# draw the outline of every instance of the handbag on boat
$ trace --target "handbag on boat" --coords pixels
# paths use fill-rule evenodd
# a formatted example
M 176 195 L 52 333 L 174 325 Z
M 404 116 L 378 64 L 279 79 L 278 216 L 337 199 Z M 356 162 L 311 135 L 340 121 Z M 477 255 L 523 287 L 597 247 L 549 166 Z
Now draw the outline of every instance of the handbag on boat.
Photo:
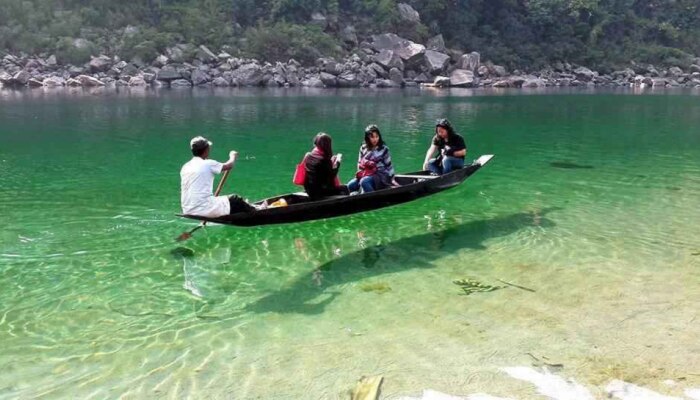
M 306 178 L 306 159 L 307 155 L 305 155 L 301 162 L 297 164 L 295 172 L 293 176 L 293 182 L 296 186 L 297 185 L 303 186 L 305 182 Z
M 360 179 L 364 177 L 374 175 L 377 171 L 377 167 L 375 162 L 367 160 L 362 160 L 359 165 L 359 169 L 356 174 L 356 179 Z

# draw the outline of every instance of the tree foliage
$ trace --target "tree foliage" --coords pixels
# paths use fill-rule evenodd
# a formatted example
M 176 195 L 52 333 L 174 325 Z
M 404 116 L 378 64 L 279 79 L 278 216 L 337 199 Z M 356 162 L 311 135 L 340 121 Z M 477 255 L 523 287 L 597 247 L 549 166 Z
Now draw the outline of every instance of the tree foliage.
M 330 54 L 338 49 L 337 33 L 346 25 L 353 24 L 361 40 L 375 33 L 392 32 L 420 42 L 435 34 L 442 34 L 449 46 L 466 51 L 480 51 L 485 58 L 512 66 L 538 67 L 556 61 L 570 61 L 601 67 L 635 60 L 641 62 L 688 64 L 691 55 L 700 54 L 700 3 L 696 0 L 331 0 L 121 0 L 3 0 L 0 15 L 0 52 L 61 53 L 75 59 L 83 59 L 86 52 L 111 52 L 126 57 L 151 58 L 177 43 L 204 44 L 213 49 L 227 48 L 231 52 L 272 60 L 290 57 L 309 61 L 316 53 Z M 400 1 L 408 3 L 421 14 L 421 22 L 412 24 L 401 20 L 397 6 Z M 313 13 L 322 13 L 328 21 L 325 27 L 309 24 Z M 89 40 L 91 47 L 76 49 L 71 47 L 77 38 Z

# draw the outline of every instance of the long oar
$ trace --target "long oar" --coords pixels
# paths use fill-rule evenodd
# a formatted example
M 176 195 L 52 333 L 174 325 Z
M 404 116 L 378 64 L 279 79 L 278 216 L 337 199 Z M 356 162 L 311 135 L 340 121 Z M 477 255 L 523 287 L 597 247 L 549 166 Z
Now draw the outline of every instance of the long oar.
M 206 225 L 206 221 L 203 221 L 196 227 L 189 231 L 184 232 L 175 239 L 178 241 L 183 241 L 191 238 L 193 233 Z M 228 176 L 231 170 L 226 170 L 223 174 L 221 178 L 214 194 L 215 197 L 219 195 Z

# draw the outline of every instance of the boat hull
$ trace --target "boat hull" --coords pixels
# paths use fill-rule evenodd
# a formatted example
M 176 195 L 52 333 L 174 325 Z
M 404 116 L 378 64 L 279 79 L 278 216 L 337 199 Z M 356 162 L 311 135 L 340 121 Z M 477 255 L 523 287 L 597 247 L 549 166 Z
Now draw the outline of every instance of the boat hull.
M 252 212 L 244 212 L 213 218 L 188 215 L 180 215 L 184 217 L 204 221 L 223 224 L 241 226 L 251 226 L 292 223 L 331 218 L 379 209 L 409 202 L 450 189 L 460 184 L 486 164 L 493 157 L 489 155 L 480 157 L 477 161 L 458 170 L 439 176 L 432 176 L 426 171 L 397 175 L 396 179 L 402 186 L 389 188 L 368 193 L 355 195 L 332 196 L 319 200 L 311 201 L 304 193 L 294 193 L 276 196 L 255 203 L 259 204 L 266 200 L 269 205 L 283 197 L 289 206 L 269 208 Z

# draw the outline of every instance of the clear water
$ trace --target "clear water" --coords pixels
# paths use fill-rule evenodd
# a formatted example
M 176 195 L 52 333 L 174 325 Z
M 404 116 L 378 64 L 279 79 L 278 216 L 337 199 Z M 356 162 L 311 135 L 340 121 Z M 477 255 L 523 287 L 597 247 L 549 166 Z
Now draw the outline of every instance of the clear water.
M 531 387 L 508 378 L 500 368 L 521 365 L 553 365 L 600 395 L 603 385 L 614 377 L 658 389 L 664 379 L 680 379 L 686 387 L 700 385 L 700 103 L 697 93 L 505 93 L 501 96 L 469 91 L 414 91 L 189 90 L 109 93 L 32 91 L 0 93 L 0 398 L 344 398 L 361 375 L 383 375 L 382 398 L 415 395 L 426 387 L 457 395 L 481 392 L 524 399 L 540 398 Z M 201 133 L 214 140 L 213 158 L 224 159 L 229 149 L 239 150 L 240 160 L 224 189 L 254 199 L 297 190 L 291 183 L 292 172 L 318 130 L 332 134 L 335 149 L 354 159 L 365 124 L 379 124 L 399 172 L 419 169 L 431 136 L 433 120 L 447 116 L 467 139 L 471 158 L 492 152 L 497 158 L 458 188 L 417 202 L 360 215 L 300 224 L 252 228 L 208 226 L 182 245 L 173 239 L 195 223 L 175 217 L 179 204 L 179 166 L 188 160 L 188 138 Z M 499 287 L 505 281 L 534 291 L 513 287 L 465 296 L 453 281 L 468 278 Z M 350 161 L 340 171 L 345 181 L 353 175 Z

